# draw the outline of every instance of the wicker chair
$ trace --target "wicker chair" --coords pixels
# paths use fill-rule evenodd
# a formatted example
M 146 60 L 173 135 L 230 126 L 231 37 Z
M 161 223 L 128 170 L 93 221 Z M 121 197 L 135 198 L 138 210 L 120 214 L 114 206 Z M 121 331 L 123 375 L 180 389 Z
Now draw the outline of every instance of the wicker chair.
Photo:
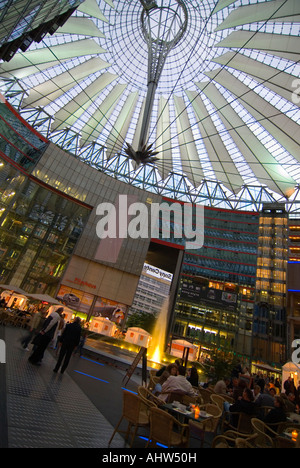
M 185 392 L 179 390 L 177 391 L 163 393 L 163 391 L 160 395 L 164 397 L 166 397 L 165 402 L 168 403 L 172 403 L 173 401 L 177 401 L 181 403 L 183 403 L 183 400 L 186 394 Z
M 150 373 L 150 378 L 148 386 L 148 388 L 150 391 L 154 391 L 152 390 L 154 389 L 156 384 L 159 383 L 160 379 L 160 377 L 157 377 L 151 374 Z
M 221 398 L 225 398 L 223 399 L 231 404 L 233 404 L 235 402 L 234 398 L 233 398 L 230 396 L 226 394 L 222 394 L 221 396 L 223 397 Z
M 183 395 L 182 399 L 182 403 L 188 406 L 191 404 L 203 405 L 203 401 L 201 397 L 199 395 L 194 397 L 195 396 Z
M 151 377 L 155 377 L 156 375 L 157 370 L 153 369 L 150 369 L 149 372 L 149 376 Z
M 138 391 L 138 395 L 146 401 L 146 403 L 151 402 L 149 403 L 153 403 L 157 406 L 161 406 L 166 403 L 165 402 L 154 395 L 149 389 L 149 388 L 143 386 L 139 386 L 137 390 Z
M 168 413 L 168 412 L 158 408 L 152 407 L 150 410 L 150 432 L 149 439 L 145 447 L 151 446 L 155 447 L 157 443 L 161 444 L 169 448 L 172 447 L 188 447 L 189 439 L 189 425 L 180 423 L 177 419 Z
M 224 403 L 226 400 L 219 394 L 211 394 L 210 398 L 213 404 L 214 404 L 219 407 L 219 408 L 223 413 L 224 407 Z
M 238 432 L 229 430 L 225 434 L 216 436 L 213 441 L 212 448 L 255 448 L 256 446 L 255 442 L 258 434 L 242 434 Z
M 252 442 L 252 440 L 250 440 L 238 437 L 235 441 L 235 447 L 238 448 L 256 448 L 256 447 L 255 443 Z M 256 440 L 256 436 L 254 440 L 254 441 Z
M 26 326 L 29 319 L 25 316 L 16 316 L 11 324 L 16 327 L 19 327 L 24 328 Z
M 118 431 L 120 425 L 123 420 L 124 419 L 128 421 L 128 425 L 125 437 L 125 440 L 127 440 L 129 436 L 131 429 L 133 429 L 132 437 L 130 447 L 132 447 L 137 431 L 139 427 L 149 427 L 150 423 L 150 406 L 155 406 L 155 404 L 148 401 L 146 405 L 145 401 L 141 397 L 133 393 L 123 389 L 123 410 L 122 415 L 114 430 L 112 435 L 108 443 L 109 446 L 116 432 L 125 432 L 123 431 Z
M 207 413 L 212 415 L 212 417 L 209 417 L 205 420 L 197 422 L 193 420 L 189 420 L 190 436 L 201 440 L 201 447 L 203 447 L 205 439 L 205 435 L 209 433 L 215 437 L 217 432 L 219 423 L 222 415 L 222 411 L 219 407 L 214 404 L 209 403 L 203 406 Z
M 211 402 L 211 395 L 213 394 L 210 390 L 199 387 L 199 393 L 202 399 L 204 404 L 212 403 Z
M 256 440 L 257 447 L 262 448 L 276 448 L 275 438 L 279 435 L 279 434 L 271 429 L 269 425 L 265 424 L 263 421 L 256 418 L 252 418 L 251 423 L 254 431 L 258 436 Z
M 223 435 L 218 435 L 213 439 L 211 448 L 233 448 L 235 441 Z
M 224 411 L 222 419 L 221 429 L 222 433 L 228 430 L 236 431 L 242 434 L 249 434 L 253 433 L 253 428 L 251 424 L 251 420 L 253 417 L 253 415 L 249 415 L 245 413 L 241 412 L 228 412 Z

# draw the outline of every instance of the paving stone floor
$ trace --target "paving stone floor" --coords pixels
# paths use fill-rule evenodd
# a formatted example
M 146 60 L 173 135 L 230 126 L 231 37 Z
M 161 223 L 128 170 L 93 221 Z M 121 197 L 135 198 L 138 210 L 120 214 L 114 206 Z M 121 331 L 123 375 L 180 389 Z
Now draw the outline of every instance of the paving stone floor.
M 1 416 L 0 429 L 1 440 L 0 447 L 20 448 L 107 448 L 113 429 L 113 427 L 71 377 L 68 373 L 68 369 L 63 375 L 53 373 L 53 368 L 56 362 L 55 357 L 47 350 L 41 366 L 34 366 L 28 362 L 29 353 L 23 350 L 20 344 L 20 338 L 24 332 L 17 328 L 1 325 L 0 338 L 4 340 L 6 345 L 6 363 L 0 363 Z M 124 448 L 124 439 L 117 433 L 111 444 L 111 448 Z
M 125 363 L 126 356 L 116 357 L 102 350 L 100 354 L 97 350 L 85 349 L 85 356 L 71 358 L 69 366 L 63 375 L 53 372 L 57 357 L 56 352 L 48 347 L 41 366 L 35 366 L 28 362 L 29 353 L 22 348 L 20 340 L 26 331 L 18 328 L 0 325 L 0 339 L 4 340 L 6 347 L 6 363 L 0 363 L 0 448 L 80 448 L 101 449 L 106 452 L 116 449 L 129 449 L 124 439 L 124 434 L 116 433 L 110 445 L 107 444 L 122 413 L 122 393 L 124 389 L 124 378 L 132 360 Z M 137 369 L 136 374 L 133 374 L 129 382 L 125 384 L 126 390 L 137 392 L 137 387 L 142 384 L 141 369 Z M 145 449 L 149 429 L 140 429 L 139 436 L 135 438 L 133 449 Z M 190 449 L 199 448 L 199 441 L 190 439 Z M 120 427 L 121 431 L 126 429 L 128 423 L 124 420 Z

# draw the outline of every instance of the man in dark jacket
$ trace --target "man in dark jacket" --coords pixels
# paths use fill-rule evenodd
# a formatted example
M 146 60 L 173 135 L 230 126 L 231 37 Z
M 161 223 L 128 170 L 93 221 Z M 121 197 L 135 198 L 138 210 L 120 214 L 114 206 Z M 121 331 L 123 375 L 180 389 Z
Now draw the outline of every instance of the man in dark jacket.
M 62 364 L 61 371 L 62 375 L 68 365 L 73 351 L 78 345 L 80 341 L 81 332 L 82 330 L 80 324 L 80 318 L 76 317 L 72 323 L 67 324 L 62 334 L 61 339 L 61 347 L 57 363 L 53 371 L 57 373 Z

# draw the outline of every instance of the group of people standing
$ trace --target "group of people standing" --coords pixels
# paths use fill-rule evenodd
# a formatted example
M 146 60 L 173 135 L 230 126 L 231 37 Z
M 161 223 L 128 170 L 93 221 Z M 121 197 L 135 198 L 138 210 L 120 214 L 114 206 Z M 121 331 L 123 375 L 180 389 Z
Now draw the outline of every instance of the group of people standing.
M 53 371 L 58 372 L 60 368 L 63 375 L 69 363 L 73 351 L 79 346 L 82 336 L 81 320 L 76 316 L 73 322 L 65 324 L 63 317 L 64 307 L 60 307 L 53 311 L 52 311 L 46 319 L 42 311 L 37 311 L 34 315 L 31 322 L 29 334 L 22 339 L 22 346 L 27 349 L 30 342 L 33 344 L 32 352 L 28 359 L 29 362 L 35 365 L 40 365 L 44 356 L 44 354 L 48 346 L 59 333 L 59 352 L 58 359 Z

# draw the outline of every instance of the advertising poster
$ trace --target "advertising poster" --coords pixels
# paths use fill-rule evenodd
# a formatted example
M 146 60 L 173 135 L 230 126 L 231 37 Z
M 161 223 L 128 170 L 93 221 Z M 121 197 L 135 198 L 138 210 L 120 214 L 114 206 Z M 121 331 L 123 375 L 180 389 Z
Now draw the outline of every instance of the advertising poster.
M 94 296 L 91 294 L 86 293 L 79 290 L 75 289 L 65 286 L 61 286 L 57 296 L 57 299 L 64 303 L 68 307 L 82 313 L 88 314 L 89 310 L 92 305 Z
M 76 311 L 87 314 L 89 313 L 95 296 L 67 286 L 62 285 L 59 290 L 57 298 L 68 307 Z M 105 317 L 117 324 L 122 325 L 126 315 L 127 306 L 118 302 L 107 299 L 101 297 L 97 297 L 93 311 L 93 317 Z
M 109 320 L 118 324 L 118 325 L 122 325 L 126 315 L 126 310 L 127 306 L 104 298 L 98 297 L 94 307 L 93 316 L 100 316 L 108 318 Z
M 228 308 L 235 308 L 237 301 L 237 294 L 233 292 L 216 289 L 201 285 L 196 283 L 183 281 L 182 285 L 181 294 L 181 298 L 190 300 L 194 302 L 198 302 L 205 299 L 205 302 L 210 302 L 216 305 L 225 306 Z

